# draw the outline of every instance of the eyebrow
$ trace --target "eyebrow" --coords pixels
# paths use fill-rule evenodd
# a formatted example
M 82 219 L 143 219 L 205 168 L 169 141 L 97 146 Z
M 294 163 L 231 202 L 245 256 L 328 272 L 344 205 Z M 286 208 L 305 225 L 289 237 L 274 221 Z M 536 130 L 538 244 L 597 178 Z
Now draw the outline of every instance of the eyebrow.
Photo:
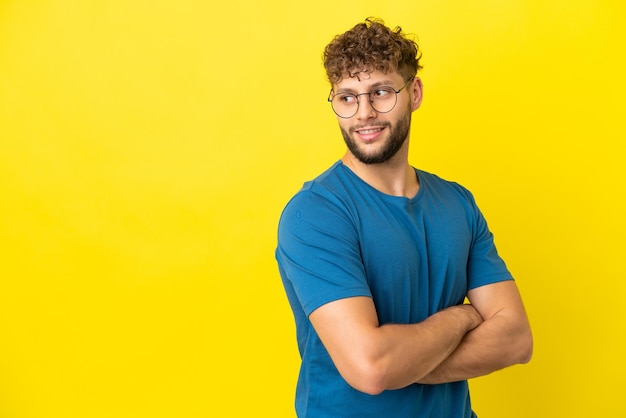
M 392 84 L 394 83 L 390 80 L 383 80 L 376 82 L 369 86 L 369 90 L 368 92 L 375 88 L 382 86 L 388 86 L 393 88 Z M 344 93 L 357 93 L 357 90 L 356 90 L 349 88 L 344 88 L 342 89 L 338 89 L 335 93 L 335 94 Z

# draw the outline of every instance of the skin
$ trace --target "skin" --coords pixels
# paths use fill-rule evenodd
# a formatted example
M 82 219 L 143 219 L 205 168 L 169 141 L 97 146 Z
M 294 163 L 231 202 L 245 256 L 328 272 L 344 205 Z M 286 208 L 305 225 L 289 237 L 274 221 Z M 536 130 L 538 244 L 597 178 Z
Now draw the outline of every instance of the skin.
M 310 320 L 342 376 L 355 389 L 374 395 L 386 390 L 402 388 L 414 383 L 433 384 L 457 381 L 484 375 L 511 365 L 528 362 L 532 354 L 532 337 L 528 320 L 519 292 L 514 281 L 506 281 L 476 288 L 468 292 L 469 304 L 449 307 L 416 324 L 380 324 L 372 300 L 366 297 L 345 298 L 326 304 L 311 313 Z M 350 119 L 337 119 L 349 149 L 342 159 L 343 163 L 362 179 L 381 192 L 395 196 L 413 197 L 419 190 L 418 179 L 408 161 L 409 134 L 408 129 L 397 152 L 383 161 L 375 163 L 368 162 L 383 154 L 389 143 L 399 122 L 409 120 L 411 113 L 419 108 L 422 101 L 423 86 L 420 79 L 416 78 L 398 96 L 397 104 L 391 112 L 378 114 L 370 105 L 366 97 L 361 95 L 358 113 Z M 334 92 L 347 91 L 357 94 L 367 92 L 377 85 L 387 85 L 398 89 L 406 81 L 397 73 L 372 72 L 359 77 L 345 78 L 333 86 Z
M 396 105 L 393 110 L 387 113 L 377 113 L 371 106 L 365 95 L 359 97 L 360 104 L 356 115 L 348 119 L 337 118 L 345 141 L 350 142 L 359 149 L 359 153 L 370 157 L 381 153 L 390 140 L 391 131 L 395 129 L 399 122 L 407 119 L 410 126 L 411 113 L 420 107 L 422 99 L 422 84 L 420 79 L 416 77 L 409 85 L 398 94 Z M 409 133 L 408 130 L 398 151 L 384 162 L 371 164 L 362 161 L 350 150 L 350 146 L 342 159 L 343 163 L 364 180 L 382 192 L 392 195 L 412 197 L 418 192 L 419 185 L 413 169 L 408 163 Z M 358 77 L 347 78 L 333 86 L 333 91 L 338 92 L 346 91 L 356 93 L 368 92 L 376 86 L 382 85 L 391 86 L 397 89 L 403 85 L 405 81 L 398 73 L 387 73 L 374 72 Z M 368 129 L 378 129 L 378 132 L 367 134 Z

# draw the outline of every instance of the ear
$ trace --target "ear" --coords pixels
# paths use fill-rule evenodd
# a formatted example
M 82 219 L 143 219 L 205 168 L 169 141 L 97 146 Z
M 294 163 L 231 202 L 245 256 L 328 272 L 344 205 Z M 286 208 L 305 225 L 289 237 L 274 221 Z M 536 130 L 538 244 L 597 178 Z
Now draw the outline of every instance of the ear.
M 419 77 L 415 77 L 410 86 L 411 96 L 411 111 L 417 110 L 420 106 L 422 102 L 423 94 L 423 87 L 421 79 Z

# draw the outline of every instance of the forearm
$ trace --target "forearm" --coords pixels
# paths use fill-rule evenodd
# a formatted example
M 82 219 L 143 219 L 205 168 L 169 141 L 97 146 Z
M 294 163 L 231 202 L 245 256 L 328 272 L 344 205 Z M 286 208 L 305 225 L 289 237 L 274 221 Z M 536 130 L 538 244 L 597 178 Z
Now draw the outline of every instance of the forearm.
M 431 372 L 455 350 L 467 332 L 477 327 L 482 321 L 482 317 L 472 305 L 461 305 L 449 307 L 416 324 L 390 324 L 380 325 L 372 299 L 367 297 L 354 297 L 342 299 L 325 304 L 313 312 L 309 317 L 316 331 L 342 377 L 355 389 L 373 395 L 388 389 L 402 388 L 414 383 Z
M 476 327 L 482 320 L 474 308 L 469 305 L 450 307 L 417 324 L 407 325 L 384 325 L 378 328 L 378 335 L 376 339 L 379 343 L 375 357 L 375 364 L 374 369 L 381 372 L 380 389 L 398 389 L 409 385 L 433 372 L 443 362 L 453 354 L 468 332 Z
M 525 320 L 513 320 L 503 313 L 487 320 L 465 335 L 461 342 L 451 354 L 427 375 L 417 381 L 418 383 L 435 384 L 463 380 L 488 374 L 492 372 L 515 364 L 529 362 L 532 351 L 532 338 L 528 324 Z

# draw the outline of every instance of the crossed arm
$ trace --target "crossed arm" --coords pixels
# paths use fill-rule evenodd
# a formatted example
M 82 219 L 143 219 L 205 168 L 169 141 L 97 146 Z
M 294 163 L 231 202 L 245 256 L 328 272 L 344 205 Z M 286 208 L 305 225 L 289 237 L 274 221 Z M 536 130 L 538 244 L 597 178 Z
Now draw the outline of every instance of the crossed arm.
M 532 354 L 532 336 L 522 301 L 514 281 L 506 281 L 479 287 L 468 292 L 469 304 L 449 307 L 416 324 L 380 324 L 371 298 L 357 297 L 338 300 L 324 305 L 311 313 L 310 320 L 344 379 L 356 389 L 369 394 L 378 394 L 384 390 L 401 388 L 414 383 L 434 384 L 462 380 L 487 374 L 514 364 L 528 362 Z

